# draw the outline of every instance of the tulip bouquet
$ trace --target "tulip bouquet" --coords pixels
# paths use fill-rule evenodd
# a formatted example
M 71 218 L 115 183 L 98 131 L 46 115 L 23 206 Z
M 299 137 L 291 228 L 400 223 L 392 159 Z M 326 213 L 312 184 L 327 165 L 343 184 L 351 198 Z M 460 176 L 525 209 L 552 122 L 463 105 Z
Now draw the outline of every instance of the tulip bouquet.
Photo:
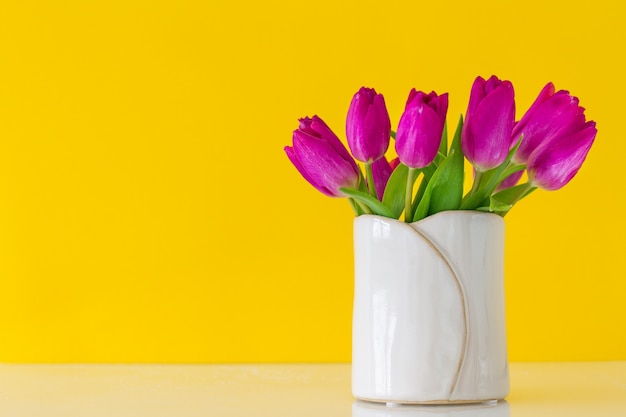
M 587 120 L 577 98 L 562 90 L 557 92 L 552 82 L 546 85 L 528 110 L 519 121 L 515 121 L 514 89 L 512 83 L 492 76 L 487 80 L 477 77 L 473 84 L 465 118 L 461 116 L 449 146 L 446 118 L 449 94 L 426 93 L 413 89 L 410 93 L 396 131 L 391 130 L 391 124 L 383 96 L 373 89 L 363 87 L 355 94 L 349 107 L 346 124 L 346 135 L 351 154 L 328 126 L 317 116 L 300 119 L 299 128 L 293 132 L 293 145 L 284 148 L 288 158 L 308 182 L 328 197 L 347 197 L 356 215 L 374 214 L 397 219 L 403 214 L 405 222 L 413 222 L 444 210 L 474 210 L 491 212 L 504 216 L 519 201 L 538 188 L 555 191 L 567 184 L 579 170 L 596 136 L 595 122 Z M 465 158 L 473 165 L 473 185 L 465 195 L 463 189 Z M 392 137 L 395 142 L 396 157 L 390 161 L 385 157 Z M 525 170 L 527 181 L 518 185 Z M 363 164 L 364 172 L 355 159 Z

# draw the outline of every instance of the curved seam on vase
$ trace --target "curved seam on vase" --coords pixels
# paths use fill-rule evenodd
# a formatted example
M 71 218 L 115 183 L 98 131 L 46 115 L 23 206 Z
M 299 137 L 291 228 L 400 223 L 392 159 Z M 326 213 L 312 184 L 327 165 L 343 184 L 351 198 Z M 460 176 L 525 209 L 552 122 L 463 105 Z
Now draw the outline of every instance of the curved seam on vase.
M 467 306 L 467 302 L 466 293 L 462 283 L 452 264 L 437 245 L 424 233 L 415 227 L 411 227 L 436 253 L 444 262 L 452 274 L 453 277 L 461 296 L 463 315 L 465 336 L 462 347 L 462 353 L 450 390 L 449 398 L 451 398 L 456 388 L 467 354 L 467 347 L 469 343 L 469 312 Z

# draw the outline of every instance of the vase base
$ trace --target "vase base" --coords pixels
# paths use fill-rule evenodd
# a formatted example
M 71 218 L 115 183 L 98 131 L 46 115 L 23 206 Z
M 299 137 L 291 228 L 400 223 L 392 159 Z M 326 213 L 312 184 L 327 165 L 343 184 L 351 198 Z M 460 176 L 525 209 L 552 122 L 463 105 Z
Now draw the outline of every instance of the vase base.
M 465 400 L 437 400 L 419 401 L 397 400 L 393 400 L 377 399 L 354 396 L 357 400 L 382 404 L 387 404 L 388 406 L 401 405 L 441 405 L 464 404 L 478 404 L 483 403 L 496 402 L 504 399 L 487 399 Z

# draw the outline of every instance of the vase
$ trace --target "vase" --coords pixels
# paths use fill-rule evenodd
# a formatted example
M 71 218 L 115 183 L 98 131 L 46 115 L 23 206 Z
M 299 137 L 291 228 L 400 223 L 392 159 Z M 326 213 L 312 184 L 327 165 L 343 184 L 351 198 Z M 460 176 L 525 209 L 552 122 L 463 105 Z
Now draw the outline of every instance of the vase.
M 356 218 L 354 224 L 355 284 L 353 317 L 352 390 L 356 399 L 390 403 L 430 404 L 467 403 L 501 400 L 509 393 L 509 380 L 505 324 L 503 268 L 504 223 L 499 215 L 477 211 L 448 211 L 435 214 L 415 223 L 409 223 L 374 215 L 363 215 Z

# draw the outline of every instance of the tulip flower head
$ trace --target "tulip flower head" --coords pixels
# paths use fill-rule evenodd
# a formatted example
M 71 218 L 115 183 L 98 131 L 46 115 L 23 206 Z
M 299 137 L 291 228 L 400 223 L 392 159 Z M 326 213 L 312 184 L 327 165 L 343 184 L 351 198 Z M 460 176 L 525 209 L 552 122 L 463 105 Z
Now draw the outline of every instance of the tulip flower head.
M 371 163 L 376 161 L 383 157 L 388 148 L 390 139 L 391 125 L 390 120 L 383 96 L 371 88 L 362 87 L 354 96 L 351 102 L 348 113 L 346 123 L 346 133 L 349 147 L 352 153 L 357 160 L 366 163 Z
M 594 141 L 597 131 L 595 126 L 595 122 L 591 121 L 586 123 L 583 129 L 571 135 L 563 137 L 554 143 L 548 144 L 543 147 L 536 150 L 531 154 L 528 160 L 528 170 L 529 182 L 534 186 L 551 191 L 560 189 L 570 181 L 577 173 L 584 161 Z
M 514 90 L 511 82 L 499 80 L 496 76 L 491 76 L 487 81 L 478 76 L 475 80 L 471 92 L 461 138 L 462 152 L 479 173 L 496 167 L 504 162 L 511 147 L 511 136 L 513 128 L 515 115 Z
M 356 163 L 350 155 L 345 147 L 327 125 L 317 116 L 300 119 L 300 127 L 293 132 L 293 147 L 286 146 L 284 149 L 289 159 L 307 181 L 325 195 L 332 197 L 342 197 L 346 196 L 338 189 L 343 188 L 357 188 L 360 177 L 360 173 Z
M 437 95 L 434 91 L 428 94 L 412 89 L 409 95 L 404 112 L 401 117 L 396 136 L 395 149 L 401 162 L 411 168 L 423 168 L 431 164 L 437 154 L 441 141 L 448 105 L 448 94 Z
M 524 135 L 520 146 L 513 157 L 513 163 L 522 164 L 526 163 L 532 152 L 541 146 L 546 146 L 557 141 L 564 136 L 570 135 L 582 129 L 585 124 L 584 108 L 579 106 L 579 100 L 564 90 L 556 92 L 553 83 L 548 83 L 542 90 L 532 105 L 513 129 L 513 144 L 517 143 L 521 135 Z

